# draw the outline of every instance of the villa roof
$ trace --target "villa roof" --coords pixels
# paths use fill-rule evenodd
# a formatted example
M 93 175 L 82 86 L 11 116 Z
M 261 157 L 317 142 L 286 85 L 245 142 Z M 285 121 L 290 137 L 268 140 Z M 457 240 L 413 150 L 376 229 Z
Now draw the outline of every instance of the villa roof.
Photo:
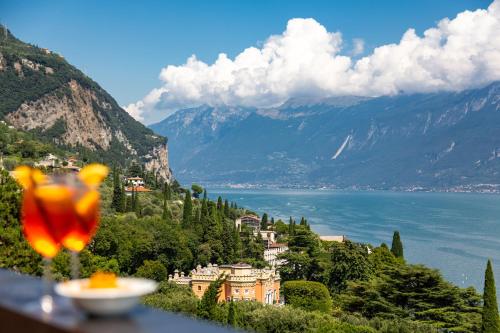
M 127 180 L 143 180 L 143 178 L 139 177 L 128 177 Z
M 232 267 L 245 268 L 249 268 L 253 267 L 249 264 L 240 262 L 240 263 L 235 264 L 231 265 Z
M 271 243 L 269 246 L 269 248 L 277 248 L 286 247 L 289 245 L 286 243 L 280 243 L 274 242 L 276 243 Z
M 131 191 L 140 192 L 152 192 L 152 190 L 144 187 L 145 186 L 130 186 L 125 188 L 125 192 L 133 192 Z
M 255 220 L 259 220 L 260 221 L 259 217 L 255 215 L 245 215 L 243 216 L 239 219 L 244 219 L 246 218 Z

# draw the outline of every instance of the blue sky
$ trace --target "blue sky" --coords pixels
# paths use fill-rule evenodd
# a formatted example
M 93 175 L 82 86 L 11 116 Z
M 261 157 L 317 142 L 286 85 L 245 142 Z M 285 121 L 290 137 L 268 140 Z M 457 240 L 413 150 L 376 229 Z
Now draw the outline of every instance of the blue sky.
M 420 33 L 441 18 L 454 16 L 465 9 L 486 8 L 490 2 L 477 0 L 461 0 L 377 1 L 373 0 L 343 1 L 137 1 L 48 1 L 34 0 L 12 1 L 0 0 L 0 20 L 20 39 L 61 52 L 70 62 L 86 72 L 112 94 L 122 106 L 141 98 L 159 84 L 158 76 L 161 68 L 170 64 L 181 65 L 191 54 L 208 63 L 213 62 L 221 51 L 233 57 L 248 46 L 257 45 L 273 34 L 280 34 L 285 28 L 288 20 L 295 17 L 312 17 L 326 27 L 328 31 L 341 31 L 347 44 L 354 38 L 364 38 L 366 52 L 377 45 L 400 41 L 401 35 L 411 26 Z

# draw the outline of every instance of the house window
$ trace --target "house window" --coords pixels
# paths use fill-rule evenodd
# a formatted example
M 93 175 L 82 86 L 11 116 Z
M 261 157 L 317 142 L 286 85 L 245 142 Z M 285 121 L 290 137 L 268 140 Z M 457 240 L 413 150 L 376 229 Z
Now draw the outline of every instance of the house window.
M 198 286 L 198 291 L 201 291 L 202 288 L 200 287 L 202 286 Z
M 235 289 L 234 292 L 235 294 L 239 294 L 239 289 Z
M 249 292 L 248 288 L 247 290 L 246 288 L 244 291 L 245 294 L 248 294 Z

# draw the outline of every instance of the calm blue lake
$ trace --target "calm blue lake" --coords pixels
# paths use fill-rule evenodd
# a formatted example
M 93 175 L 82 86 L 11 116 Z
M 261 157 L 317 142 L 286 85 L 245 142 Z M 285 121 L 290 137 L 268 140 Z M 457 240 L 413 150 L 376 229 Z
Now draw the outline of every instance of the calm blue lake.
M 378 191 L 372 192 L 359 192 L 323 190 L 225 189 L 208 189 L 211 199 L 220 195 L 260 214 L 266 212 L 275 217 L 287 221 L 290 215 L 298 219 L 302 216 L 306 217 L 315 231 L 322 235 L 345 235 L 352 240 L 374 244 L 385 242 L 390 246 L 393 230 L 400 230 L 406 258 L 410 263 L 422 263 L 428 266 L 440 269 L 445 277 L 459 286 L 474 286 L 482 292 L 484 271 L 488 257 L 493 260 L 497 281 L 500 280 L 500 195 L 460 193 L 413 193 Z

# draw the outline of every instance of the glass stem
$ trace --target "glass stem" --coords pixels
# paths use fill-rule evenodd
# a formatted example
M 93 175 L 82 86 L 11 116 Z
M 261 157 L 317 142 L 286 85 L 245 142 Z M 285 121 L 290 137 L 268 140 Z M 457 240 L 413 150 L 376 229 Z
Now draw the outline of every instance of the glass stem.
M 72 279 L 77 279 L 79 278 L 80 268 L 79 256 L 78 252 L 75 251 L 71 251 L 71 271 Z
M 41 300 L 41 307 L 43 312 L 49 314 L 53 311 L 53 291 L 51 265 L 51 258 L 43 258 L 43 294 Z

